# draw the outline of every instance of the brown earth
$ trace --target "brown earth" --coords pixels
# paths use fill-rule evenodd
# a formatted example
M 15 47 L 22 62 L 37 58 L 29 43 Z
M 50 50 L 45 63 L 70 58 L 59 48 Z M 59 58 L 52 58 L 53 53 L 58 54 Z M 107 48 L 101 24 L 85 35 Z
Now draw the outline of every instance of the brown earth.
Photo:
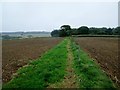
M 83 47 L 83 50 L 87 52 L 96 62 L 100 64 L 101 67 L 107 74 L 116 84 L 119 88 L 120 86 L 120 63 L 119 59 L 120 61 L 119 57 L 120 55 L 118 45 L 120 43 L 120 39 L 118 38 L 107 38 L 103 37 L 105 38 L 101 37 L 102 38 L 98 37 L 78 37 L 80 38 L 75 38 L 75 40 L 77 43 L 78 44 L 79 44 L 82 49 Z
M 3 40 L 2 43 L 2 79 L 3 83 L 5 83 L 9 81 L 12 77 L 13 73 L 15 73 L 18 69 L 19 68 L 25 65 L 32 60 L 34 60 L 41 56 L 46 51 L 53 47 L 57 44 L 63 39 L 61 38 L 32 38 L 34 39 L 30 39 L 14 40 Z

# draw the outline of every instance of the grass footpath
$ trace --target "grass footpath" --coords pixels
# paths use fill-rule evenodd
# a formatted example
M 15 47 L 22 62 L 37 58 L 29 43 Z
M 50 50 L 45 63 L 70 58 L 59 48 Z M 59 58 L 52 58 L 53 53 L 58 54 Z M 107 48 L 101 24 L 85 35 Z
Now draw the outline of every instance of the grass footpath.
M 27 65 L 18 70 L 16 74 L 12 80 L 4 85 L 3 84 L 3 89 L 6 88 L 44 88 L 48 86 L 49 86 L 49 84 L 55 83 L 60 81 L 60 80 L 64 78 L 66 65 L 67 55 L 67 50 L 66 46 L 68 42 L 67 38 L 66 40 L 65 38 L 62 42 L 52 49 L 47 52 L 40 58 L 36 60 L 31 62 Z
M 79 85 L 77 81 L 77 77 L 75 73 L 74 66 L 74 65 L 73 61 L 74 63 L 73 59 L 73 55 L 71 49 L 71 45 L 70 47 L 71 42 L 69 38 L 67 38 L 68 42 L 66 46 L 67 48 L 67 59 L 65 72 L 66 72 L 64 76 L 64 79 L 63 79 L 59 82 L 52 84 L 49 86 L 47 87 L 50 88 L 79 88 L 78 85 Z
M 93 61 L 88 55 L 88 54 L 83 51 L 80 47 L 80 46 L 75 43 L 73 39 L 72 38 L 71 45 L 74 58 L 74 65 L 76 73 L 78 77 L 79 85 L 80 83 L 79 87 L 82 88 L 115 88 L 115 87 L 111 79 L 101 70 L 100 66 Z

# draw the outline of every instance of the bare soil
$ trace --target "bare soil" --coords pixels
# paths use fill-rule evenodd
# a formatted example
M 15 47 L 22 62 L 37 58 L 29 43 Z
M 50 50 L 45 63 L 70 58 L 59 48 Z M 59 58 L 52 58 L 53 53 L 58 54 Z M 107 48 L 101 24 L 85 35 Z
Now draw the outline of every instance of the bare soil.
M 25 65 L 32 60 L 34 60 L 38 58 L 44 53 L 48 50 L 55 46 L 57 44 L 63 39 L 61 38 L 32 38 L 34 39 L 30 39 L 14 40 L 3 40 L 2 43 L 2 82 L 5 83 L 9 81 L 10 80 L 11 80 L 13 73 L 14 73 L 21 67 Z
M 119 59 L 120 53 L 119 54 L 120 50 L 119 47 L 120 39 L 118 38 L 113 38 L 97 37 L 78 37 L 80 38 L 75 38 L 75 40 L 80 46 L 82 48 L 99 64 L 100 64 L 101 67 L 107 74 L 116 84 L 119 88 L 120 86 L 120 57 Z

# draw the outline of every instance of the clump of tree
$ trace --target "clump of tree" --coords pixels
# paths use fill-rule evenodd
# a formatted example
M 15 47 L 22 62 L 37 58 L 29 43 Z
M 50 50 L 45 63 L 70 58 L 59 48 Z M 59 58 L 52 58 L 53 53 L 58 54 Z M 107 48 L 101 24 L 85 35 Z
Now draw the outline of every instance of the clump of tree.
M 64 25 L 60 27 L 60 36 L 71 36 L 71 27 L 68 25 Z
M 112 29 L 110 28 L 107 29 L 106 27 L 100 28 L 95 28 L 93 27 L 88 29 L 90 29 L 90 34 L 93 35 L 112 35 Z
M 89 34 L 89 28 L 86 26 L 81 26 L 83 27 L 79 27 L 78 30 L 78 34 Z
M 71 36 L 72 34 L 72 30 L 70 26 L 68 25 L 64 25 L 62 26 L 61 26 L 59 30 L 54 30 L 51 32 L 51 36 L 56 37 L 60 37 Z
M 120 27 L 118 27 L 113 30 L 112 31 L 113 34 L 116 35 L 120 35 Z
M 59 37 L 60 35 L 60 31 L 58 30 L 54 30 L 51 32 L 51 36 L 55 37 Z
M 64 37 L 74 35 L 120 35 L 120 27 L 112 28 L 108 28 L 104 27 L 100 28 L 92 27 L 88 28 L 87 26 L 82 26 L 78 28 L 71 28 L 70 25 L 62 25 L 59 30 L 54 30 L 51 32 L 51 36 L 56 37 Z

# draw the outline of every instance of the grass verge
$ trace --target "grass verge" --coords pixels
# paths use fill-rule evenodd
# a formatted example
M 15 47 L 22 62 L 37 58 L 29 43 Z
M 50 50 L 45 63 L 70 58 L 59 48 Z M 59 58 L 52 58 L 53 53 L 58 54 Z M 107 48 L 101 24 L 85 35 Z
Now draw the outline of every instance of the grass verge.
M 64 39 L 62 42 L 52 49 L 47 52 L 40 58 L 32 62 L 31 62 L 27 65 L 18 70 L 16 74 L 12 80 L 4 85 L 3 84 L 3 89 L 6 88 L 43 88 L 47 87 L 50 83 L 55 83 L 59 81 L 64 78 L 66 65 L 67 55 L 67 50 L 66 46 L 68 42 L 67 39 Z
M 78 86 L 81 88 L 115 88 L 115 87 L 111 79 L 101 70 L 100 66 L 93 61 L 88 55 L 88 54 L 83 51 L 80 47 L 80 46 L 75 43 L 73 39 L 72 38 L 71 45 L 71 46 L 74 58 L 74 66 L 79 79 L 78 78 L 79 82 L 80 85 Z

